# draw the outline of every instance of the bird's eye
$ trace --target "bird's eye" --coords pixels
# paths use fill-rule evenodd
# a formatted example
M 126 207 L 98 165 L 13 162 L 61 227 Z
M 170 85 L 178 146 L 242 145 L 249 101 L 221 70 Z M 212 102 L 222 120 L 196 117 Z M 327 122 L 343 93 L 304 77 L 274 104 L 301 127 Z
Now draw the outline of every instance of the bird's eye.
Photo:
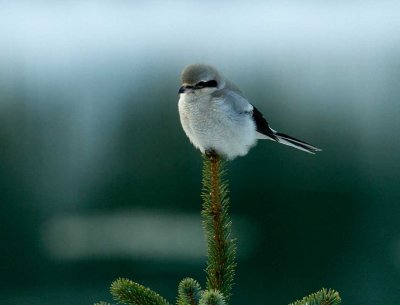
M 206 82 L 203 81 L 199 81 L 201 82 L 197 83 L 195 87 L 198 89 L 204 88 L 207 87 L 217 87 L 218 85 L 218 84 L 215 80 L 211 80 Z
M 217 81 L 213 80 L 209 80 L 211 81 L 207 81 L 205 84 L 206 87 L 217 87 L 218 85 Z
M 200 89 L 205 87 L 205 82 L 202 81 L 196 84 L 196 88 Z

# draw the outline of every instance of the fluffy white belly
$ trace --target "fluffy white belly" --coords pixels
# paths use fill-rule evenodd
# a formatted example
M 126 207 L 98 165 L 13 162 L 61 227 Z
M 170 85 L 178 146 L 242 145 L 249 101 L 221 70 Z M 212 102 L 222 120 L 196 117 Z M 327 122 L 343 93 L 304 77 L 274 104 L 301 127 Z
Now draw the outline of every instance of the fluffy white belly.
M 181 122 L 184 130 L 192 143 L 203 153 L 208 149 L 212 149 L 229 159 L 245 155 L 257 141 L 255 124 L 250 114 L 240 113 L 235 113 L 233 109 L 223 99 L 217 100 L 200 100 L 200 99 L 189 101 L 185 100 L 185 95 L 182 95 L 179 101 L 179 110 Z

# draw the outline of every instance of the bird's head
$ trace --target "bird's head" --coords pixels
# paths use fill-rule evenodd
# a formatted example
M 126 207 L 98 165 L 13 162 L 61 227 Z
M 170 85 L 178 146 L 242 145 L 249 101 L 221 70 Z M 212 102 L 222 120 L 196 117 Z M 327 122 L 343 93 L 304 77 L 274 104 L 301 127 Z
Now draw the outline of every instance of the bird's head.
M 213 93 L 215 91 L 221 89 L 225 86 L 225 82 L 223 78 L 215 68 L 209 65 L 201 64 L 192 64 L 185 67 L 181 75 L 181 81 L 182 85 L 179 90 L 179 94 L 190 94 L 196 96 L 200 96 Z

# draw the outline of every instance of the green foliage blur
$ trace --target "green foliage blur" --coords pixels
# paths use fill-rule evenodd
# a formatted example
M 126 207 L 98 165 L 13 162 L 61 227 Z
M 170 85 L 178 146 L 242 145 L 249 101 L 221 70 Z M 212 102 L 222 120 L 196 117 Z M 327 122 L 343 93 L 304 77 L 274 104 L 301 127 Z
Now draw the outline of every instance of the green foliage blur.
M 168 235 L 176 224 L 191 228 L 190 218 L 200 227 L 201 157 L 185 136 L 180 125 L 177 107 L 180 70 L 188 63 L 203 62 L 215 65 L 237 84 L 265 116 L 273 128 L 323 148 L 322 152 L 314 156 L 269 141 L 261 142 L 246 156 L 229 163 L 230 196 L 234 231 L 238 238 L 238 266 L 231 304 L 279 304 L 287 304 L 323 287 L 331 287 L 340 292 L 345 304 L 394 304 L 399 300 L 400 264 L 400 119 L 400 43 L 397 36 L 400 24 L 390 1 L 362 5 L 352 1 L 338 5 L 307 2 L 300 4 L 259 3 L 254 7 L 244 4 L 220 4 L 219 10 L 177 2 L 173 5 L 130 4 L 122 1 L 114 4 L 69 2 L 54 4 L 44 1 L 39 4 L 0 4 L 0 254 L 0 304 L 92 304 L 101 299 L 109 301 L 108 286 L 117 277 L 126 277 L 150 287 L 173 302 L 179 280 L 190 275 L 204 285 L 205 250 L 197 256 L 190 251 L 196 245 L 192 238 L 182 237 L 182 248 L 165 250 L 176 234 Z M 151 230 L 165 219 L 173 224 L 155 233 Z M 187 226 L 179 222 L 189 218 Z

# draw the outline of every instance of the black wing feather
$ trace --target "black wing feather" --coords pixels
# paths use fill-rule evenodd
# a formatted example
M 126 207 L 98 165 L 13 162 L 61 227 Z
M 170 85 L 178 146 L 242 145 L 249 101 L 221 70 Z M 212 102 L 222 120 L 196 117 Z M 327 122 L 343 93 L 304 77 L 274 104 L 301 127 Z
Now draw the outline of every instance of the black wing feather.
M 279 141 L 278 140 L 274 132 L 269 126 L 268 122 L 266 120 L 263 116 L 261 112 L 253 105 L 253 112 L 252 116 L 254 120 L 256 125 L 257 131 L 258 132 L 267 136 L 275 140 L 275 141 Z

